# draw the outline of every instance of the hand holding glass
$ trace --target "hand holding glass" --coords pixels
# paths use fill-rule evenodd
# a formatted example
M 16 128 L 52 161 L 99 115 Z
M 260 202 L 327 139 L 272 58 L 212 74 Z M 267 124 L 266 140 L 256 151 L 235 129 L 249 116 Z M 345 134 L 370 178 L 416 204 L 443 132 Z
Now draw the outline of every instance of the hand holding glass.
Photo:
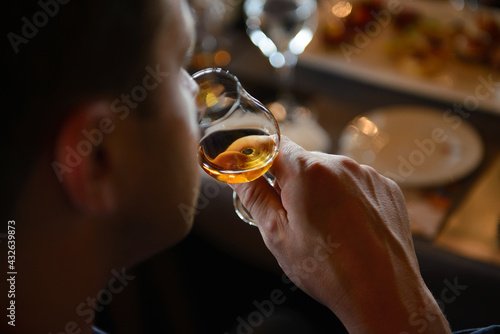
M 198 83 L 200 90 L 196 101 L 199 113 L 199 120 L 200 138 L 198 155 L 200 164 L 204 171 L 217 180 L 228 183 L 240 183 L 252 181 L 265 174 L 271 166 L 278 153 L 280 137 L 280 132 L 277 122 L 271 113 L 257 100 L 245 91 L 236 77 L 221 69 L 214 68 L 200 71 L 193 75 L 193 79 Z M 241 204 L 238 196 L 234 193 L 233 197 L 236 210 L 239 217 L 247 223 L 254 224 L 251 216 Z

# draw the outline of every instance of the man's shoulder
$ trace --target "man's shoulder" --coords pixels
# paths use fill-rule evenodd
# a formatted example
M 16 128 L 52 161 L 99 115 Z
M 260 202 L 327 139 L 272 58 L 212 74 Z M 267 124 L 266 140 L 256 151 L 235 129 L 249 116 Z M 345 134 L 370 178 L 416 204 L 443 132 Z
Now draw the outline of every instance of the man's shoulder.
M 107 334 L 107 333 L 93 326 L 92 329 L 92 334 Z
M 481 328 L 466 330 L 455 332 L 452 334 L 500 334 L 500 327 L 499 325 L 496 325 L 488 327 L 484 328 Z

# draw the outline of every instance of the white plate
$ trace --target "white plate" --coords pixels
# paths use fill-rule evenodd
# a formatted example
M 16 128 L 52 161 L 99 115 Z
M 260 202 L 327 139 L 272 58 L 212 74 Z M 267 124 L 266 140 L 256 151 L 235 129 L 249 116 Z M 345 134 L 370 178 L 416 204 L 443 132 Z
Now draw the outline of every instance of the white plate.
M 360 163 L 370 165 L 380 173 L 392 179 L 405 187 L 425 187 L 442 185 L 459 180 L 475 169 L 481 161 L 483 156 L 483 144 L 481 138 L 475 129 L 463 119 L 453 114 L 434 109 L 415 106 L 396 105 L 377 109 L 355 118 L 342 132 L 339 145 L 340 153 L 351 157 Z
M 339 75 L 345 76 L 359 81 L 449 103 L 458 103 L 466 105 L 473 101 L 475 111 L 477 107 L 482 111 L 500 115 L 500 72 L 487 67 L 455 61 L 451 61 L 442 67 L 442 71 L 431 76 L 421 76 L 411 75 L 397 68 L 393 60 L 389 58 L 386 51 L 387 43 L 391 38 L 391 26 L 380 29 L 378 34 L 368 38 L 362 46 L 351 45 L 350 52 L 344 52 L 339 48 L 325 46 L 321 39 L 321 34 L 317 33 L 310 45 L 300 57 L 300 65 Z M 441 20 L 442 22 L 449 21 L 451 18 L 473 13 L 469 11 L 456 11 L 449 1 L 402 1 L 401 5 Z M 500 21 L 500 12 L 496 12 Z

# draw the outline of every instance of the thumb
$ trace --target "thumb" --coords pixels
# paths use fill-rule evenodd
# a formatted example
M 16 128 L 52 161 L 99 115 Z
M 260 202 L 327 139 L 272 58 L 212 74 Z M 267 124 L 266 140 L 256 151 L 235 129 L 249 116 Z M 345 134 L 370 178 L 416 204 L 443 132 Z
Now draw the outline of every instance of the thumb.
M 282 185 L 294 179 L 298 176 L 301 166 L 300 167 L 301 162 L 306 161 L 310 153 L 284 135 L 283 137 L 282 135 L 279 149 L 279 153 L 276 159 L 270 169 L 270 171 L 275 177 L 279 185 Z
M 286 137 L 282 136 L 280 146 L 280 152 L 273 165 L 270 170 L 276 178 L 276 184 L 273 188 L 263 176 L 252 182 L 230 185 L 240 198 L 241 202 L 251 214 L 256 224 L 264 235 L 269 234 L 265 232 L 276 232 L 276 228 L 281 228 L 288 222 L 286 210 L 282 202 L 281 195 L 279 191 L 288 181 L 294 179 L 297 175 L 298 161 L 306 152 L 305 150 Z
M 242 203 L 252 216 L 255 223 L 262 232 L 272 230 L 282 225 L 286 220 L 286 212 L 281 203 L 281 199 L 274 187 L 270 185 L 264 177 L 261 177 L 251 182 L 236 184 L 230 184 L 230 185 L 239 197 Z

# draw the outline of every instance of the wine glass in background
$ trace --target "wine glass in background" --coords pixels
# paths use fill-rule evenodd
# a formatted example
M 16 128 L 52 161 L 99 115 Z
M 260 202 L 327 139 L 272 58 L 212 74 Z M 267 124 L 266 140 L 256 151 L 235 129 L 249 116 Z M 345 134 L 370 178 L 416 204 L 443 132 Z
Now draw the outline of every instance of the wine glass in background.
M 269 58 L 270 63 L 276 70 L 279 76 L 279 91 L 277 101 L 279 105 L 275 103 L 271 104 L 276 110 L 272 110 L 280 120 L 286 118 L 293 119 L 294 110 L 299 111 L 305 109 L 299 105 L 291 92 L 294 84 L 294 70 L 297 63 L 297 58 L 311 41 L 318 24 L 317 4 L 316 0 L 246 0 L 243 7 L 246 18 L 247 33 L 254 44 L 259 47 L 263 54 Z
M 196 100 L 199 113 L 199 120 L 200 138 L 198 155 L 201 167 L 207 174 L 220 181 L 228 183 L 240 183 L 252 181 L 265 174 L 271 166 L 278 153 L 280 138 L 280 131 L 276 120 L 273 116 L 263 105 L 244 90 L 237 78 L 226 71 L 219 68 L 201 70 L 193 75 L 193 79 L 198 83 L 200 90 Z M 253 219 L 239 201 L 239 197 L 234 193 L 233 197 L 236 211 L 239 217 L 248 223 L 253 224 Z

